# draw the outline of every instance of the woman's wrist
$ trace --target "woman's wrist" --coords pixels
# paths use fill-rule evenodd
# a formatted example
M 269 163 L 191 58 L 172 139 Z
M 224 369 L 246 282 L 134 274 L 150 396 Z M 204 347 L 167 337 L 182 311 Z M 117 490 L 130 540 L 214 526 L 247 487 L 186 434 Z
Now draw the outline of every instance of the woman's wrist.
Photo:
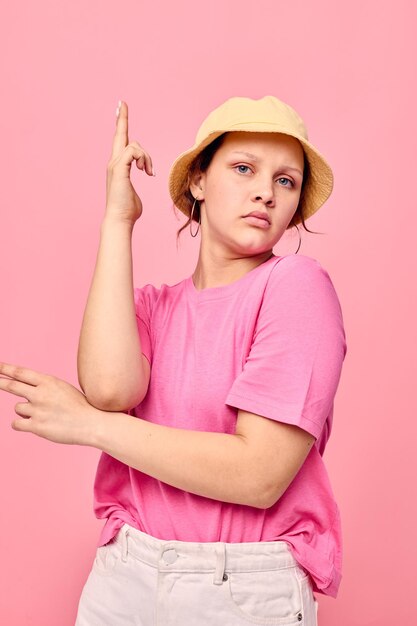
M 99 434 L 101 431 L 105 422 L 105 417 L 107 412 L 96 408 L 91 405 L 87 405 L 84 415 L 79 427 L 79 433 L 77 439 L 77 444 L 90 447 L 98 448 Z
M 102 220 L 101 225 L 101 230 L 112 229 L 120 229 L 128 231 L 130 234 L 133 230 L 134 226 L 136 222 L 116 215 L 106 214 Z

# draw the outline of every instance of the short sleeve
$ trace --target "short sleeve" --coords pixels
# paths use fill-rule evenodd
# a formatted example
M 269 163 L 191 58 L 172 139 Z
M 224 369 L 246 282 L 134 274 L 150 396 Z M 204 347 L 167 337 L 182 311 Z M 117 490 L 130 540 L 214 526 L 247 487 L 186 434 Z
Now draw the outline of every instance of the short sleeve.
M 347 349 L 341 307 L 332 282 L 327 272 L 316 259 L 303 255 L 290 255 L 285 257 L 273 267 L 265 288 L 256 323 L 252 344 L 242 371 L 233 382 L 226 398 L 226 404 L 276 420 L 299 426 L 318 439 L 328 417 L 332 413 L 334 397 L 338 386 L 343 362 Z
M 152 362 L 152 339 L 151 322 L 152 312 L 153 292 L 155 288 L 151 285 L 148 284 L 143 287 L 134 287 L 134 297 L 136 316 L 138 329 L 142 352 L 151 364 Z

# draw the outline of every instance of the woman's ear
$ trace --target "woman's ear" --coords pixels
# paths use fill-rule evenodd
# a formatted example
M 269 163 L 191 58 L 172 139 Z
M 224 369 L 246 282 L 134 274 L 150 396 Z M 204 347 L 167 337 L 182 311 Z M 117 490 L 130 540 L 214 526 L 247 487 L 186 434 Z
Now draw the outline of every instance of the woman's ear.
M 203 199 L 202 195 L 204 191 L 204 184 L 205 176 L 203 172 L 197 172 L 192 176 L 189 188 L 194 198 Z

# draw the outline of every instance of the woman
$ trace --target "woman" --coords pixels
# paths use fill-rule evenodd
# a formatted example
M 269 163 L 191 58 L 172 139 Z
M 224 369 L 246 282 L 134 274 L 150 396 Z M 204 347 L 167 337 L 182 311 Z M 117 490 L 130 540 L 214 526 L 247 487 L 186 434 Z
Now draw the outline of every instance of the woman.
M 199 129 L 194 146 L 175 159 L 168 178 L 173 204 L 187 215 L 190 227 L 197 221 L 202 241 L 194 274 L 174 285 L 133 287 L 131 241 L 133 226 L 142 214 L 142 204 L 130 181 L 131 162 L 151 176 L 152 158 L 136 141 L 129 142 L 127 104 L 119 103 L 113 149 L 107 172 L 107 201 L 95 271 L 82 324 L 78 358 L 79 381 L 84 394 L 60 379 L 3 363 L 1 388 L 29 400 L 16 405 L 15 429 L 29 431 L 57 442 L 94 446 L 102 451 L 94 486 L 94 514 L 106 520 L 99 539 L 95 561 L 80 598 L 76 626 L 111 625 L 296 624 L 317 625 L 317 592 L 336 597 L 341 577 L 341 541 L 339 513 L 322 458 L 332 425 L 333 403 L 347 349 L 340 305 L 328 272 L 314 259 L 303 255 L 274 256 L 273 248 L 287 228 L 302 222 L 321 206 L 332 192 L 333 178 L 329 164 L 308 140 L 305 125 L 295 110 L 271 95 L 257 100 L 241 97 L 230 98 L 209 114 Z

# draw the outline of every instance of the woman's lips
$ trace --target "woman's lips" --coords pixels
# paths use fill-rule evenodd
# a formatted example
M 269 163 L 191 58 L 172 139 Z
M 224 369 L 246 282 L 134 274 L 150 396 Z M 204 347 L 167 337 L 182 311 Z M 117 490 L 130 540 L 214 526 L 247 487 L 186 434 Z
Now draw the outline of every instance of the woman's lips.
M 264 229 L 268 229 L 270 227 L 270 223 L 267 220 L 253 216 L 247 216 L 243 218 L 243 219 L 249 223 L 249 224 L 260 227 Z

